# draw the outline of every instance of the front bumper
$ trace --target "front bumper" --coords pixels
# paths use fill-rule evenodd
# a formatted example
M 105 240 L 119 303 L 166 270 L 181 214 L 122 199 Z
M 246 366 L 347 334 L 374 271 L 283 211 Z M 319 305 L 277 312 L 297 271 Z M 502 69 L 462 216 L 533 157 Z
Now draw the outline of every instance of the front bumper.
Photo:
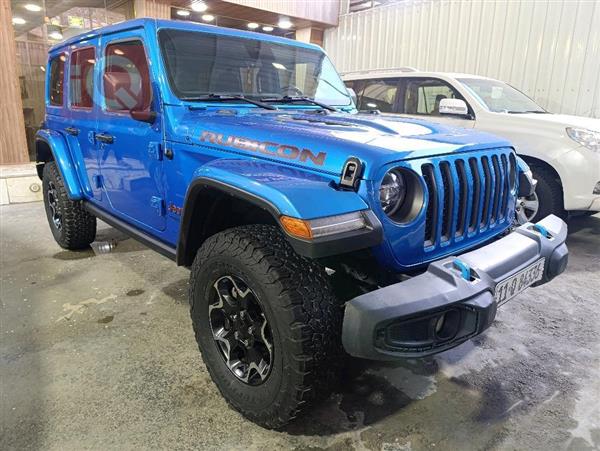
M 454 256 L 430 264 L 426 272 L 409 280 L 385 287 L 357 297 L 346 304 L 342 336 L 344 348 L 350 354 L 357 357 L 379 360 L 422 357 L 450 349 L 479 334 L 489 327 L 495 318 L 497 308 L 494 293 L 497 284 L 544 257 L 545 261 L 542 279 L 533 285 L 537 286 L 547 282 L 564 271 L 568 260 L 568 251 L 566 246 L 567 226 L 560 218 L 551 215 L 536 224 L 526 223 L 507 236 L 479 249 L 460 255 L 459 267 Z M 465 268 L 471 269 L 465 274 Z

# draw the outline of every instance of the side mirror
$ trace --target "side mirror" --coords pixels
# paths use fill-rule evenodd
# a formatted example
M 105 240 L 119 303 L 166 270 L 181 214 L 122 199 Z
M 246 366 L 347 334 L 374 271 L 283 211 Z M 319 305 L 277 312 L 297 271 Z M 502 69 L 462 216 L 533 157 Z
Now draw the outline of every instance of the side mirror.
M 357 106 L 357 95 L 353 88 L 347 87 L 348 94 L 349 94 L 353 101 L 355 106 Z
M 155 122 L 157 115 L 156 111 L 148 110 L 130 110 L 130 115 L 133 119 L 138 121 L 147 123 L 152 124 Z
M 465 101 L 461 99 L 444 98 L 440 101 L 439 106 L 439 114 L 454 115 L 465 116 L 469 114 L 467 105 Z

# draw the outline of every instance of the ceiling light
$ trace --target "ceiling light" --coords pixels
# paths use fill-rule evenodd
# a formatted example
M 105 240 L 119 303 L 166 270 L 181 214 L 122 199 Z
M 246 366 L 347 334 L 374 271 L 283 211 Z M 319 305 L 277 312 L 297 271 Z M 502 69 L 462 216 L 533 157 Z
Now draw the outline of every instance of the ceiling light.
M 264 26 L 263 25 L 262 30 L 266 32 L 270 32 L 274 30 L 275 29 L 271 26 Z
M 120 49 L 116 48 L 115 50 L 114 48 L 114 53 L 118 55 L 124 55 L 124 52 Z
M 183 17 L 186 17 L 190 15 L 190 12 L 186 10 L 177 10 L 176 14 Z
M 38 5 L 34 4 L 27 4 L 23 7 L 29 11 L 34 12 L 40 12 L 42 9 L 43 8 Z
M 292 27 L 293 25 L 289 18 L 283 17 L 285 18 L 281 18 L 278 23 L 278 27 L 284 29 L 288 29 Z
M 43 73 L 44 71 L 45 73 L 46 69 L 44 66 L 40 66 L 40 70 L 41 69 Z
M 58 32 L 59 31 L 55 31 L 48 34 L 48 37 L 54 40 L 59 40 L 63 39 L 63 37 L 62 33 Z
M 282 64 L 277 62 L 273 62 L 272 64 L 276 69 L 283 70 L 287 70 L 285 66 Z
M 26 20 L 20 17 L 13 17 L 12 19 L 12 23 L 15 25 L 22 25 L 26 23 Z
M 210 14 L 204 14 L 202 17 L 202 19 L 203 21 L 210 22 L 214 20 L 214 16 Z
M 255 29 L 259 27 L 259 24 L 254 22 L 251 22 L 247 24 L 247 27 L 251 29 Z
M 196 1 L 191 4 L 191 9 L 196 12 L 203 12 L 207 10 L 207 5 L 202 1 Z
M 91 64 L 95 64 L 96 63 L 94 59 L 88 59 L 87 62 Z

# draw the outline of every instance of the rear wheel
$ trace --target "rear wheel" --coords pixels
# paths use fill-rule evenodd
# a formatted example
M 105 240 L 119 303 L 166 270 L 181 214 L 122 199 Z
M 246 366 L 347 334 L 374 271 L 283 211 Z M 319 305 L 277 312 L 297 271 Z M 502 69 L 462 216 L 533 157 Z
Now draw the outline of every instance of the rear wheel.
M 226 230 L 209 238 L 198 252 L 191 270 L 190 289 L 191 316 L 197 341 L 204 361 L 213 380 L 226 400 L 246 417 L 264 427 L 271 428 L 281 427 L 295 417 L 317 397 L 317 393 L 324 395 L 336 373 L 336 360 L 341 354 L 341 306 L 336 302 L 324 269 L 314 262 L 297 255 L 275 226 L 253 225 Z
M 56 242 L 65 249 L 74 250 L 85 248 L 94 241 L 96 233 L 96 218 L 85 210 L 81 201 L 74 201 L 69 198 L 61 175 L 54 161 L 45 163 L 43 173 L 43 198 L 48 221 L 51 231 Z

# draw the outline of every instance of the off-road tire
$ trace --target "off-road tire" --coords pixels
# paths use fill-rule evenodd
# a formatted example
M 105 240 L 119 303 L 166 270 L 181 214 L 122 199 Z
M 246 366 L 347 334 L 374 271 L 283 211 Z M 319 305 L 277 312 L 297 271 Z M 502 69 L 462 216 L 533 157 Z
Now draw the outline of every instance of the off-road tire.
M 532 166 L 533 177 L 537 180 L 536 192 L 539 202 L 539 208 L 537 213 L 530 221 L 536 222 L 551 214 L 558 216 L 565 219 L 567 215 L 564 209 L 562 188 L 559 181 L 556 176 L 549 170 L 540 166 Z
M 250 225 L 228 229 L 209 238 L 198 251 L 191 269 L 190 292 L 191 315 L 196 339 L 206 366 L 213 380 L 228 403 L 250 420 L 266 428 L 279 428 L 297 416 L 316 399 L 325 398 L 337 373 L 338 365 L 342 355 L 341 336 L 342 308 L 337 302 L 323 267 L 297 254 L 275 226 Z M 209 295 L 215 281 L 225 274 L 231 274 L 242 279 L 257 294 L 272 332 L 273 346 L 273 361 L 268 378 L 259 386 L 251 386 L 236 378 L 226 364 L 213 337 L 208 316 Z
M 49 225 L 55 241 L 64 249 L 75 250 L 86 248 L 94 241 L 96 233 L 96 218 L 85 209 L 81 201 L 74 201 L 69 199 L 62 177 L 54 161 L 52 161 L 45 163 L 43 171 L 43 199 Z M 60 213 L 62 226 L 58 227 L 53 220 L 53 213 L 50 205 L 49 192 L 55 197 L 55 206 Z

